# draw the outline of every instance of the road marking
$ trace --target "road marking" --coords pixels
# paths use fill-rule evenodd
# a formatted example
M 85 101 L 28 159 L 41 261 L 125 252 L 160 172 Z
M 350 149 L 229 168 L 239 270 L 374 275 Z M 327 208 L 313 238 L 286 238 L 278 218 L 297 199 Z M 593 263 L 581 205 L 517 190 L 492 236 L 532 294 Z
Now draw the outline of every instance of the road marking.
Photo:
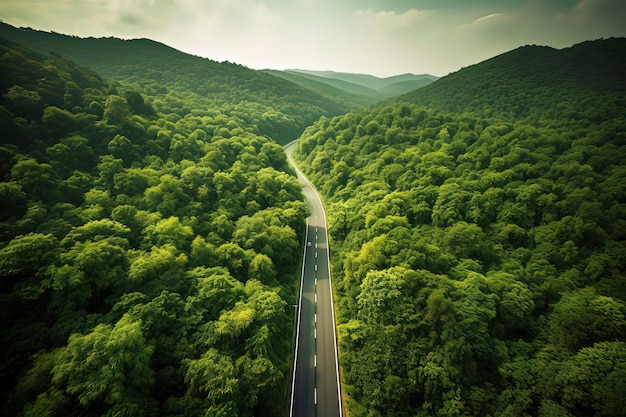
M 315 244 L 315 248 L 317 249 L 318 248 L 318 244 L 316 242 Z
M 315 286 L 317 286 L 317 278 L 315 278 Z
M 317 339 L 317 332 L 315 327 L 314 330 L 314 339 Z
M 313 294 L 315 295 L 315 304 L 317 304 L 317 293 Z
M 314 391 L 314 404 L 317 405 L 317 389 L 315 386 Z
M 316 324 L 317 322 L 317 315 L 315 312 L 314 316 L 314 320 Z
M 317 267 L 317 263 L 315 266 L 315 270 L 316 272 L 318 268 Z
M 317 356 L 315 353 L 314 358 L 314 368 L 318 367 L 317 366 Z
M 319 253 L 315 252 L 315 258 L 318 258 L 318 254 Z

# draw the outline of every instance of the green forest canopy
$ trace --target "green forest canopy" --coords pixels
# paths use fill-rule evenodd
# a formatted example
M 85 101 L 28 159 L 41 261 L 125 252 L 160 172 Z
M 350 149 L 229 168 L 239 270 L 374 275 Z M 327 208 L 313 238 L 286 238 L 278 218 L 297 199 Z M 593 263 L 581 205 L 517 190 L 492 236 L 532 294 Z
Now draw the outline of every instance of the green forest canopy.
M 176 83 L 162 83 L 153 78 L 109 80 L 56 54 L 42 54 L 0 39 L 0 129 L 3 133 L 0 148 L 0 317 L 1 415 L 168 416 L 223 415 L 234 416 L 273 416 L 281 414 L 286 400 L 292 348 L 293 308 L 306 212 L 299 183 L 288 165 L 283 148 L 264 135 L 297 131 L 300 116 L 271 110 L 278 93 L 264 101 L 223 102 Z M 168 73 L 169 80 L 183 80 Z
M 625 251 L 624 86 L 623 39 L 584 43 L 564 51 L 528 46 L 463 70 L 399 100 L 336 118 L 344 107 L 284 81 L 235 65 L 186 56 L 151 41 L 85 40 L 23 29 L 24 43 L 41 52 L 0 40 L 0 129 L 3 133 L 0 149 L 0 276 L 2 415 L 188 415 L 269 416 L 282 414 L 288 383 L 297 267 L 306 207 L 281 147 L 267 137 L 283 143 L 326 114 L 303 134 L 296 156 L 327 199 L 339 309 L 340 358 L 351 416 L 482 415 L 608 416 L 625 415 Z M 3 34 L 16 32 L 2 24 Z M 101 46 L 108 54 L 92 54 Z
M 268 136 L 279 143 L 284 144 L 298 137 L 306 127 L 323 115 L 332 116 L 343 113 L 353 106 L 323 96 L 308 89 L 261 71 L 257 71 L 229 62 L 218 62 L 184 53 L 162 44 L 148 39 L 125 40 L 114 38 L 82 38 L 24 28 L 19 28 L 0 22 L 0 36 L 47 55 L 52 53 L 90 68 L 109 80 L 122 81 L 136 89 L 154 97 L 167 97 L 169 93 L 183 94 L 176 103 L 168 103 L 182 118 L 191 111 L 203 108 L 219 109 L 221 114 L 229 118 L 243 119 L 256 135 Z M 189 102 L 185 99 L 190 93 L 198 97 Z M 191 105 L 194 101 L 203 105 L 197 106 Z
M 611 74 L 625 74 L 626 39 L 612 39 L 578 45 L 564 51 L 528 46 L 461 71 L 393 102 L 330 119 L 324 118 L 305 131 L 293 155 L 324 196 L 328 210 L 333 251 L 332 266 L 337 293 L 340 360 L 350 416 L 626 416 L 626 108 L 624 79 Z

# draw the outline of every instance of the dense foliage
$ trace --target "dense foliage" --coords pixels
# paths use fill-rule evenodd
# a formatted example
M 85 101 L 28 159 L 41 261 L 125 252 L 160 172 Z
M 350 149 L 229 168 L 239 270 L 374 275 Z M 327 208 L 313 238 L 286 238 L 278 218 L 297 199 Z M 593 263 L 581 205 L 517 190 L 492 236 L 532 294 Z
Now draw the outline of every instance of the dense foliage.
M 268 136 L 280 143 L 287 143 L 300 135 L 303 130 L 322 115 L 336 115 L 344 112 L 344 105 L 307 89 L 264 72 L 252 70 L 243 66 L 227 62 L 221 63 L 183 53 L 160 43 L 146 39 L 124 40 L 113 38 L 82 38 L 28 29 L 19 29 L 4 23 L 0 22 L 0 36 L 46 54 L 53 52 L 97 71 L 105 77 L 136 84 L 152 95 L 162 94 L 165 89 L 185 94 L 194 93 L 210 108 L 218 108 L 224 116 L 244 119 L 247 125 L 255 128 L 255 134 Z M 177 114 L 184 116 L 194 108 L 183 100 L 177 103 Z
M 113 82 L 56 55 L 42 55 L 4 40 L 0 41 L 0 179 L 0 345 L 1 415 L 160 416 L 226 415 L 231 416 L 273 416 L 281 414 L 286 400 L 292 347 L 293 314 L 302 234 L 307 210 L 297 181 L 288 165 L 282 148 L 261 134 L 256 118 L 263 108 L 257 103 L 231 104 L 226 115 L 211 97 L 153 81 Z
M 453 73 L 434 83 L 406 95 L 403 100 L 452 113 L 469 113 L 475 116 L 507 121 L 523 119 L 532 124 L 541 124 L 551 119 L 576 121 L 583 119 L 596 123 L 623 116 L 623 109 L 626 105 L 626 98 L 623 93 L 626 88 L 626 79 L 623 75 L 626 70 L 626 56 L 622 53 L 626 48 L 626 38 L 612 38 L 604 40 L 584 42 L 561 50 L 543 46 L 525 46 Z
M 568 79 L 575 80 L 578 72 L 589 89 L 572 90 L 555 85 L 534 100 L 541 104 L 517 116 L 506 107 L 516 99 L 506 90 L 484 88 L 482 95 L 474 98 L 477 110 L 507 108 L 490 117 L 428 109 L 404 99 L 387 105 L 319 121 L 305 132 L 293 154 L 324 196 L 328 207 L 333 253 L 333 270 L 338 298 L 340 360 L 350 416 L 626 416 L 626 129 L 624 84 L 598 74 L 623 69 L 623 39 L 585 44 L 578 51 L 579 69 L 569 67 Z M 519 95 L 536 88 L 513 76 L 510 81 Z M 518 50 L 503 59 L 523 66 L 530 58 Z M 471 82 L 481 65 L 456 75 L 457 86 L 466 72 Z M 593 71 L 594 59 L 613 65 L 610 70 Z M 415 93 L 446 87 L 445 78 Z M 436 103 L 452 103 L 457 96 L 441 94 Z M 535 75 L 535 79 L 555 77 L 554 71 Z M 542 113 L 548 106 L 557 106 L 557 111 Z M 595 110 L 606 110 L 599 118 Z

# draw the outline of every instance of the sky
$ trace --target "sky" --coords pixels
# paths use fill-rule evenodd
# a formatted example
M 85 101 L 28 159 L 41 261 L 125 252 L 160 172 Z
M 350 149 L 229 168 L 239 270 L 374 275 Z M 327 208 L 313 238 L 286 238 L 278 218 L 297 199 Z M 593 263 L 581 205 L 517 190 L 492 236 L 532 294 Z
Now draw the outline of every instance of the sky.
M 381 77 L 409 73 L 442 76 L 524 45 L 533 44 L 562 48 L 587 40 L 612 37 L 626 37 L 626 0 L 0 0 L 0 20 L 15 26 L 86 37 L 150 38 L 185 52 L 219 61 L 230 61 L 256 69 L 288 69 L 292 68 L 372 74 Z

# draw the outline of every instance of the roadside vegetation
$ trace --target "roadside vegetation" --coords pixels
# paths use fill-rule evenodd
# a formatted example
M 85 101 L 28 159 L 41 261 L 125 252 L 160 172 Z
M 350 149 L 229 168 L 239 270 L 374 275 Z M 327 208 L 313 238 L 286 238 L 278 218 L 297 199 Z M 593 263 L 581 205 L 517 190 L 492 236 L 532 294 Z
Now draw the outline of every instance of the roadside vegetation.
M 581 44 L 564 51 L 529 46 L 459 72 L 392 102 L 333 118 L 323 118 L 305 132 L 293 156 L 325 197 L 330 221 L 333 279 L 338 297 L 340 357 L 350 416 L 617 416 L 626 414 L 626 166 L 625 84 L 615 74 L 625 71 L 623 38 Z
M 306 211 L 298 181 L 287 163 L 282 147 L 264 135 L 290 133 L 298 124 L 272 111 L 263 101 L 226 103 L 179 84 L 132 78 L 111 81 L 58 55 L 43 55 L 7 41 L 1 41 L 0 156 L 0 278 L 2 415 L 165 416 L 225 415 L 232 416 L 280 416 L 286 401 L 292 350 L 293 310 Z

